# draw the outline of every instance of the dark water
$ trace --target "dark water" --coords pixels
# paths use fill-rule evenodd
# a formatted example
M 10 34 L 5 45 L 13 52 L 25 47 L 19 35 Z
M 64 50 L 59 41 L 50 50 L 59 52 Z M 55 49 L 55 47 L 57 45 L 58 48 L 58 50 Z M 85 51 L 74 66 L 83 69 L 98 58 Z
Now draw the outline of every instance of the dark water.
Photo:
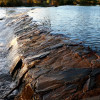
M 44 25 L 50 27 L 52 31 L 51 33 L 56 34 L 63 34 L 70 38 L 72 40 L 74 40 L 78 42 L 82 41 L 84 46 L 90 46 L 92 49 L 97 51 L 100 52 L 100 7 L 98 6 L 62 6 L 58 7 L 54 7 L 42 8 L 38 8 L 34 10 L 29 12 L 29 15 L 33 17 L 33 20 L 40 22 Z

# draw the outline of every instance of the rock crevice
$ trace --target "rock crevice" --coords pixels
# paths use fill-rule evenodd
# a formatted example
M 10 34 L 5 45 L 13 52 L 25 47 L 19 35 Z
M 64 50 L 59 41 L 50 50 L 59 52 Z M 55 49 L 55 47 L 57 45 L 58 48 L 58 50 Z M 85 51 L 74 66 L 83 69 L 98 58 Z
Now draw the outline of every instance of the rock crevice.
M 57 35 L 53 35 L 49 33 L 48 28 L 43 27 L 40 25 L 36 25 L 36 23 L 32 22 L 32 19 L 28 16 L 24 15 L 26 16 L 21 16 L 17 19 L 13 21 L 15 22 L 11 25 L 11 27 L 15 25 L 16 25 L 15 32 L 17 39 L 16 39 L 18 47 L 17 47 L 18 58 L 15 59 L 11 67 L 10 68 L 10 73 L 14 79 L 16 83 L 15 87 L 10 93 L 14 91 L 16 88 L 19 92 L 16 95 L 15 100 L 79 100 L 89 98 L 92 100 L 90 97 L 94 97 L 99 95 L 100 93 L 100 83 L 99 85 L 100 79 L 99 80 L 100 74 L 100 64 L 99 55 L 98 55 L 94 52 L 88 48 L 85 47 L 80 44 L 74 43 L 67 38 L 62 36 Z M 14 52 L 10 50 L 9 50 L 9 52 Z M 14 48 L 14 46 L 11 47 Z

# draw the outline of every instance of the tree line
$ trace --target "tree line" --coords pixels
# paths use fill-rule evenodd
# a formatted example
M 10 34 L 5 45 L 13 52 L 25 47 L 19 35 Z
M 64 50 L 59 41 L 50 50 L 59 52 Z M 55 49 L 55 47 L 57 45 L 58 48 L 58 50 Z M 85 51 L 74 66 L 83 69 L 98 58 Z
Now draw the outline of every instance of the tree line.
M 11 7 L 16 6 L 50 6 L 55 5 L 53 6 L 64 5 L 78 5 L 76 4 L 83 5 L 97 5 L 98 4 L 99 5 L 100 4 L 100 0 L 35 0 L 35 3 L 34 0 L 26 0 L 26 3 L 25 0 L 24 1 L 23 3 L 23 0 L 3 0 L 5 1 L 2 0 L 0 4 L 0 6 L 5 6 L 9 7 L 13 6 Z
M 99 4 L 99 2 L 100 0 L 58 0 L 60 4 L 67 5 L 78 5 L 76 4 L 83 5 L 95 5 Z
M 20 0 L 3 0 L 5 1 L 2 0 L 0 4 L 1 7 L 6 7 L 4 6 L 9 7 L 22 6 L 23 4 L 24 3 Z

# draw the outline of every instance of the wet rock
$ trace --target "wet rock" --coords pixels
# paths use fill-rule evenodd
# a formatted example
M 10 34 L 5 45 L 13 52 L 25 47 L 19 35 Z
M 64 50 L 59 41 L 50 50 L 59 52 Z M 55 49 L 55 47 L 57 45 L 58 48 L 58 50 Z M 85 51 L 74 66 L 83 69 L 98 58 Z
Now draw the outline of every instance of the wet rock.
M 76 82 L 80 80 L 80 79 L 86 77 L 89 73 L 90 75 L 90 71 L 92 70 L 88 69 L 81 69 L 73 68 L 71 69 L 70 69 L 66 71 L 55 73 L 54 74 L 50 73 L 50 75 L 43 75 L 38 78 L 36 85 L 36 91 L 39 92 L 48 91 L 54 89 L 63 85 L 64 84 L 66 84 Z
M 94 77 L 99 74 L 100 74 L 100 68 L 94 68 L 91 73 L 91 76 L 95 76 Z
M 100 74 L 99 67 L 100 63 L 99 58 L 93 51 L 87 48 L 86 48 L 79 43 L 75 43 L 71 41 L 65 37 L 53 35 L 49 34 L 48 29 L 38 25 L 37 25 L 31 21 L 33 20 L 27 16 L 28 17 L 20 17 L 17 19 L 13 21 L 14 32 L 17 37 L 16 40 L 18 47 L 14 46 L 12 47 L 18 50 L 17 54 L 22 56 L 14 57 L 10 68 L 10 73 L 14 78 L 17 83 L 17 87 L 13 89 L 18 89 L 19 91 L 18 95 L 16 96 L 15 100 L 79 100 L 93 96 L 99 95 L 100 91 L 99 89 L 100 87 L 99 80 Z M 10 53 L 14 50 L 9 50 Z M 62 40 L 65 39 L 65 41 Z
M 98 74 L 95 78 L 95 86 L 96 88 L 100 88 L 100 74 Z
M 7 80 L 8 78 L 8 81 L 11 81 L 11 76 L 6 74 L 0 74 L 0 79 L 1 83 L 3 80 Z
M 87 92 L 89 90 L 90 78 L 89 78 L 84 85 L 83 90 L 83 92 Z
M 2 74 L 0 75 L 0 100 L 1 100 L 1 98 L 3 98 L 4 95 L 12 88 L 10 88 L 10 84 L 12 82 L 12 79 L 11 76 L 9 74 Z M 4 100 L 4 99 L 3 99 Z
M 40 76 L 45 74 L 51 71 L 49 70 L 51 69 L 39 68 L 34 68 L 33 70 L 29 70 L 25 76 L 24 80 L 25 79 L 27 78 L 27 82 L 29 78 L 30 76 L 30 79 L 35 80 L 39 78 Z
M 18 82 L 24 75 L 28 70 L 28 69 L 27 65 L 24 65 L 24 66 L 19 72 L 16 79 L 17 79 Z
M 97 97 L 100 96 L 100 89 L 98 88 L 99 89 L 94 89 L 84 93 L 83 95 L 81 94 L 80 96 L 82 97 L 78 100 L 82 99 L 80 100 L 89 100 L 87 99 L 94 100 L 99 100 L 95 98 L 99 98 Z
M 83 100 L 100 100 L 100 96 L 97 96 L 93 97 L 82 99 Z
M 67 97 L 72 93 L 73 94 L 77 89 L 77 85 L 75 84 L 71 84 L 73 85 L 63 86 L 61 87 L 56 89 L 55 91 L 52 91 L 48 93 L 45 95 L 43 95 L 43 100 L 55 100 L 53 99 L 58 100 L 65 100 L 66 96 Z
M 0 20 L 4 20 L 6 18 L 0 18 Z
M 18 58 L 17 56 L 15 60 L 14 58 L 14 61 L 12 65 L 11 64 L 10 74 L 13 75 L 14 74 L 16 70 L 21 69 L 22 65 L 22 59 L 20 59 L 19 55 Z
M 57 49 L 63 47 L 64 44 L 60 43 L 61 44 L 57 44 L 48 48 L 44 49 L 44 50 L 48 51 L 49 50 Z
M 29 62 L 32 61 L 41 59 L 45 57 L 50 54 L 49 50 L 48 52 L 44 52 L 37 55 L 35 55 L 31 57 L 26 58 L 25 60 Z
M 16 97 L 14 100 L 31 100 L 33 96 L 34 92 L 30 84 L 27 84 L 23 90 L 22 89 L 22 94 Z
M 14 99 L 16 95 L 11 95 L 4 100 L 14 100 Z
M 94 60 L 90 63 L 92 63 L 92 67 L 97 68 L 95 67 L 100 68 L 100 59 L 96 59 L 98 60 Z
M 91 89 L 95 88 L 95 77 L 90 76 L 90 81 L 89 86 L 89 90 L 93 90 Z

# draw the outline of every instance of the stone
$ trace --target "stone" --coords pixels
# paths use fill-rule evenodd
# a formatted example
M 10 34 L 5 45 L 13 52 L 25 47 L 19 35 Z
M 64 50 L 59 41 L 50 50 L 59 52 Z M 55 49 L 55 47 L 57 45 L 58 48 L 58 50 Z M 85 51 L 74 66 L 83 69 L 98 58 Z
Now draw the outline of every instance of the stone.
M 33 22 L 31 18 L 27 16 L 22 15 L 18 17 L 16 16 L 14 19 L 10 24 L 11 24 L 12 28 L 14 28 L 14 33 L 16 37 L 16 39 L 12 41 L 11 46 L 12 46 L 9 50 L 10 54 L 13 54 L 13 49 L 17 51 L 18 49 L 17 55 L 12 57 L 14 57 L 10 67 L 10 73 L 14 78 L 15 76 L 15 82 L 17 82 L 17 86 L 12 90 L 18 89 L 18 94 L 15 99 L 16 100 L 79 100 L 89 98 L 94 96 L 98 96 L 100 93 L 100 69 L 99 71 L 100 63 L 100 57 L 94 52 L 89 48 L 84 47 L 83 45 L 79 43 L 75 43 L 69 39 L 61 35 L 57 35 L 49 34 L 50 32 L 47 28 L 43 27 L 35 22 Z M 12 45 L 15 45 L 16 42 L 17 46 Z M 11 94 L 13 91 L 9 93 Z
M 34 92 L 30 84 L 26 84 L 28 85 L 25 85 L 25 87 L 22 91 L 22 94 L 16 97 L 14 100 L 31 100 L 31 99 L 33 96 Z
M 81 100 L 100 100 L 100 96 L 96 96 L 92 97 L 83 99 Z
M 100 68 L 100 59 L 96 59 L 98 60 L 92 60 L 92 62 L 91 63 L 93 68 Z
M 11 64 L 10 70 L 10 74 L 13 75 L 16 70 L 20 68 L 21 68 L 22 64 L 22 61 L 20 57 L 18 56 L 16 57 L 15 58 L 12 65 Z
M 59 44 L 54 45 L 44 49 L 46 51 L 47 51 L 60 48 L 63 47 L 64 44 L 63 43 L 59 43 Z
M 36 91 L 38 92 L 42 92 L 51 90 L 61 86 L 64 84 L 68 84 L 71 83 L 69 84 L 79 81 L 81 79 L 85 78 L 86 76 L 90 74 L 91 70 L 89 69 L 72 68 L 73 69 L 69 69 L 66 71 L 62 71 L 55 73 L 52 74 L 51 72 L 49 75 L 43 75 L 38 78 L 36 85 Z
M 24 66 L 19 72 L 16 79 L 18 81 L 23 77 L 28 70 L 28 69 L 27 65 L 24 65 Z
M 99 74 L 100 74 L 100 68 L 94 68 L 91 73 L 91 76 L 95 76 L 94 77 Z
M 71 84 L 73 85 L 63 86 L 61 87 L 56 89 L 55 91 L 48 92 L 48 93 L 43 95 L 43 100 L 65 100 L 66 97 L 70 95 L 69 94 L 73 93 L 72 94 L 77 90 L 77 85 L 75 84 Z
M 90 78 L 89 78 L 84 85 L 83 89 L 83 93 L 88 91 L 89 90 Z
M 49 50 L 48 52 L 44 52 L 37 55 L 35 55 L 31 57 L 26 58 L 25 61 L 29 61 L 28 62 L 41 59 L 45 57 L 50 54 Z

